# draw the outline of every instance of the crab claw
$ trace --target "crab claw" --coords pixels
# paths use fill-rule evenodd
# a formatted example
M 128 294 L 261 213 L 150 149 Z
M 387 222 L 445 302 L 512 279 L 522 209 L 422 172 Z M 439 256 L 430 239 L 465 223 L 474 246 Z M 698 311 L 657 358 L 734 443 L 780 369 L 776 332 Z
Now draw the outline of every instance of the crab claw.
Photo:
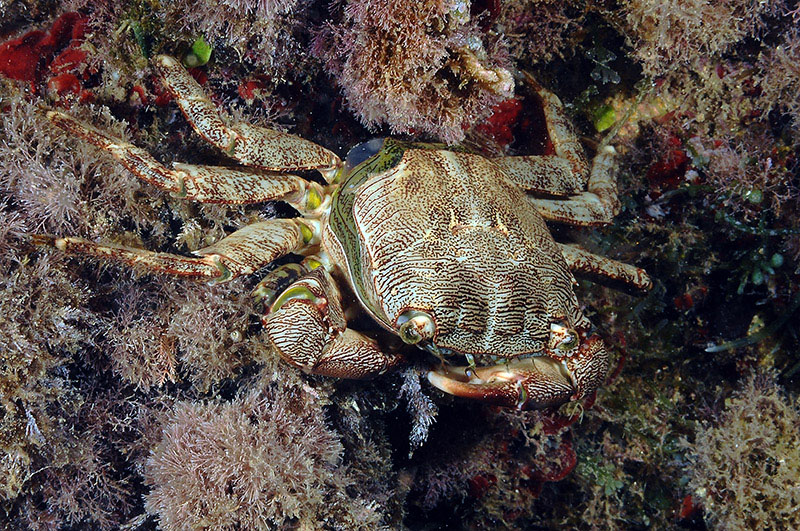
M 581 399 L 593 393 L 605 383 L 608 374 L 609 356 L 604 344 L 599 335 L 595 334 L 586 337 L 587 333 L 581 333 L 581 342 L 577 349 L 559 360 L 564 364 L 569 372 L 576 387 L 576 393 L 570 398 L 576 400 Z
M 569 400 L 575 392 L 575 387 L 563 364 L 544 356 L 537 356 L 486 367 L 451 367 L 445 366 L 427 375 L 431 384 L 443 391 L 457 396 L 479 400 L 492 404 L 520 409 L 538 409 L 560 404 Z
M 608 362 L 608 356 L 602 341 L 596 334 L 587 339 L 569 355 L 559 359 L 549 356 L 537 356 L 520 359 L 512 359 L 496 365 L 485 367 L 474 367 L 466 366 L 456 367 L 444 366 L 427 374 L 430 383 L 444 392 L 462 397 L 480 400 L 492 404 L 524 410 L 545 408 L 559 405 L 568 401 L 580 399 L 594 392 L 605 380 Z

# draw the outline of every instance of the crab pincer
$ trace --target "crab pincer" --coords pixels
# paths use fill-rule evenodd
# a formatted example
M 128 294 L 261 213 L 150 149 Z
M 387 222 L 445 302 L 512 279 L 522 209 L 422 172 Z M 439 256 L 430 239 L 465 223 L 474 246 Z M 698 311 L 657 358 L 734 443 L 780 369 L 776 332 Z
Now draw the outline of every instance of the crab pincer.
M 608 358 L 602 339 L 594 333 L 588 337 L 583 336 L 581 342 L 566 353 L 548 350 L 545 354 L 506 360 L 498 364 L 484 367 L 443 365 L 426 375 L 432 385 L 445 392 L 460 397 L 474 399 L 491 404 L 523 410 L 553 407 L 571 400 L 580 400 L 594 393 L 604 382 L 607 374 Z

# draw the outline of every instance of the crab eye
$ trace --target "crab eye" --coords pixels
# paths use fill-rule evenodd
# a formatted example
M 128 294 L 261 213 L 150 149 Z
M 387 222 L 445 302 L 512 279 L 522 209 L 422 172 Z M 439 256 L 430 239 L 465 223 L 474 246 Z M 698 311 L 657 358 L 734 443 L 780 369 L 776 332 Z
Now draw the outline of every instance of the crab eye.
M 416 344 L 423 340 L 427 340 L 432 339 L 436 331 L 434 322 L 430 315 L 424 312 L 415 310 L 410 310 L 401 314 L 396 320 L 396 324 L 399 325 L 398 334 L 403 341 L 408 344 Z
M 402 325 L 399 330 L 399 334 L 401 338 L 405 343 L 410 344 L 415 344 L 419 342 L 422 338 L 412 321 L 408 321 Z
M 577 332 L 562 323 L 553 323 L 550 328 L 551 332 L 550 339 L 550 347 L 558 350 L 562 352 L 568 352 L 577 346 L 579 341 L 579 337 Z
M 558 344 L 557 349 L 564 351 L 572 350 L 578 344 L 578 340 L 576 332 L 570 330 L 570 334 L 563 341 Z

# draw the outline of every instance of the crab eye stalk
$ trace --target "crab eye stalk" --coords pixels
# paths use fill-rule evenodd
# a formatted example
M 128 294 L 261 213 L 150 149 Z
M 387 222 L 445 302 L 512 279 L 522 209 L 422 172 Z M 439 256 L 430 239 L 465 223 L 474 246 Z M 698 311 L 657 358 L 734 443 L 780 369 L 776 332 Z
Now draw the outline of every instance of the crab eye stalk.
M 416 310 L 410 310 L 401 314 L 395 323 L 399 326 L 398 334 L 403 341 L 408 344 L 416 344 L 424 340 L 428 340 L 433 339 L 436 331 L 435 323 L 430 315 L 424 312 Z
M 579 336 L 577 332 L 562 323 L 552 323 L 550 329 L 550 338 L 549 345 L 551 349 L 554 349 L 564 353 L 569 352 L 577 346 L 579 342 Z

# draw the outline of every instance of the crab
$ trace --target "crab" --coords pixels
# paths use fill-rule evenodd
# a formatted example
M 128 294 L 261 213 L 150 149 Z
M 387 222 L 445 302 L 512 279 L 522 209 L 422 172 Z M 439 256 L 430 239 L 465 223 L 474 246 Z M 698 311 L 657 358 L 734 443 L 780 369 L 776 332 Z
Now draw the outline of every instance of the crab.
M 242 123 L 228 124 L 194 79 L 173 56 L 157 56 L 153 64 L 194 131 L 239 164 L 224 167 L 182 164 L 162 165 L 146 151 L 60 112 L 50 111 L 47 117 L 56 125 L 109 153 L 137 177 L 174 196 L 206 203 L 241 204 L 280 200 L 294 207 L 301 217 L 268 219 L 244 227 L 187 257 L 70 237 L 40 237 L 40 243 L 48 243 L 61 250 L 144 267 L 147 271 L 219 282 L 254 273 L 290 252 L 303 257 L 302 261 L 273 269 L 255 286 L 254 296 L 266 304 L 262 323 L 272 348 L 288 363 L 309 373 L 340 378 L 376 377 L 406 362 L 408 351 L 381 339 L 381 335 L 348 327 L 351 307 L 360 308 L 381 328 L 439 358 L 426 370 L 429 383 L 447 393 L 518 409 L 543 408 L 586 397 L 604 384 L 609 356 L 601 338 L 583 312 L 574 292 L 575 273 L 601 277 L 646 291 L 651 283 L 645 271 L 554 240 L 545 221 L 591 226 L 611 222 L 619 207 L 613 173 L 614 147 L 603 143 L 590 166 L 557 97 L 534 83 L 543 107 L 554 155 L 488 158 L 459 148 L 379 138 L 354 147 L 343 161 L 333 152 L 298 136 Z M 318 170 L 325 185 L 287 173 Z

